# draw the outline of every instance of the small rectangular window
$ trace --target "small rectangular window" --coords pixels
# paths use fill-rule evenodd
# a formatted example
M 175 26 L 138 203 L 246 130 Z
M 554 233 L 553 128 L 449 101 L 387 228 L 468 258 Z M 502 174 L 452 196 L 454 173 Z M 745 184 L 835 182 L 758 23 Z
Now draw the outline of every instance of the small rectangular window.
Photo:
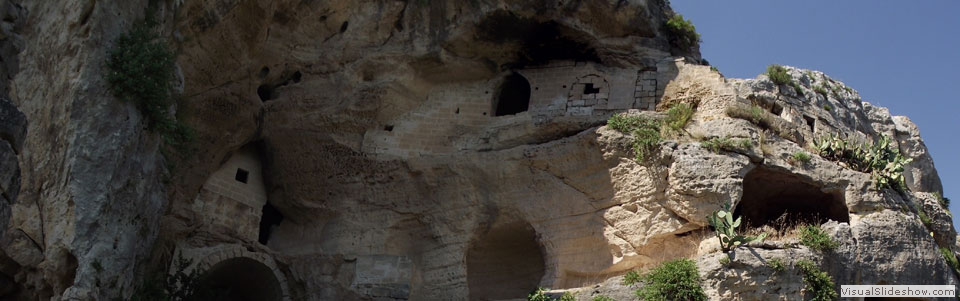
M 595 88 L 593 84 L 592 83 L 589 83 L 585 84 L 584 90 L 582 94 L 585 95 L 594 94 L 598 94 L 600 91 L 599 87 Z
M 242 183 L 247 183 L 248 179 L 249 172 L 248 171 L 241 168 L 238 168 L 235 176 L 235 180 Z

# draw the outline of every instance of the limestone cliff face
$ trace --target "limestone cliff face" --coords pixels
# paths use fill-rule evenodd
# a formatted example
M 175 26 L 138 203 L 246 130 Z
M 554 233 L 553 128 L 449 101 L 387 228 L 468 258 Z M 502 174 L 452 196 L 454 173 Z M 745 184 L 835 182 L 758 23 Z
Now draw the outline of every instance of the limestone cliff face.
M 25 118 L 26 138 L 6 138 L 21 169 L 19 178 L 3 163 L 3 184 L 21 181 L 20 189 L 3 186 L 12 213 L 3 233 L 0 287 L 1 298 L 95 300 L 130 296 L 149 270 L 176 270 L 170 259 L 182 257 L 210 283 L 259 300 L 493 300 L 523 298 L 532 288 L 584 289 L 577 297 L 587 300 L 596 292 L 630 297 L 629 288 L 616 285 L 618 275 L 678 258 L 698 259 L 704 286 L 712 299 L 772 299 L 756 285 L 781 287 L 772 293 L 784 299 L 802 299 L 803 280 L 794 274 L 777 276 L 764 267 L 768 259 L 812 259 L 843 284 L 941 284 L 958 282 L 937 248 L 956 249 L 950 216 L 933 195 L 942 191 L 933 163 L 913 122 L 861 101 L 854 91 L 821 73 L 788 68 L 802 89 L 773 85 L 768 79 L 728 80 L 699 63 L 698 49 L 676 49 L 664 24 L 673 13 L 665 1 L 251 1 L 159 1 L 161 28 L 176 48 L 181 100 L 176 110 L 199 134 L 196 153 L 167 175 L 157 137 L 146 130 L 136 107 L 109 96 L 104 78 L 104 61 L 112 41 L 141 17 L 148 1 L 0 2 L 17 16 L 4 33 L 19 52 L 9 95 Z M 794 209 L 818 217 L 842 247 L 827 255 L 797 245 L 789 235 L 739 254 L 732 268 L 718 265 L 721 254 L 705 218 L 727 201 L 758 226 Z M 869 140 L 886 135 L 913 161 L 906 171 L 909 193 L 874 189 L 870 177 L 815 156 L 807 165 L 790 164 L 788 158 L 817 136 L 837 133 Z M 664 141 L 646 162 L 635 161 L 629 137 L 603 125 L 611 115 L 628 111 L 653 117 L 673 103 L 696 104 L 697 110 L 686 134 Z M 746 120 L 728 116 L 731 106 L 760 106 L 788 130 L 777 136 Z M 753 147 L 714 154 L 700 144 L 713 136 L 751 140 Z M 813 90 L 818 84 L 837 88 L 827 96 Z M 933 219 L 928 227 L 919 222 L 918 209 Z

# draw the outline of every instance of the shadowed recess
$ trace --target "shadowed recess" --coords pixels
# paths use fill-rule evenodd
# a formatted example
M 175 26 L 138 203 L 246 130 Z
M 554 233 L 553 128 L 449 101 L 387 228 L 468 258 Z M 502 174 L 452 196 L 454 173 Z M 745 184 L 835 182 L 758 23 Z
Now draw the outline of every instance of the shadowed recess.
M 495 116 L 513 115 L 518 113 L 528 111 L 531 93 L 530 83 L 524 77 L 516 73 L 511 73 L 504 81 L 501 85 L 499 94 L 495 104 Z
M 524 298 L 530 292 L 537 288 L 545 270 L 544 259 L 541 247 L 538 243 L 536 233 L 532 226 L 525 222 L 516 222 L 494 227 L 473 243 L 467 253 L 467 278 L 470 295 L 470 300 L 492 300 Z
M 277 301 L 282 300 L 282 290 L 279 281 L 269 267 L 253 259 L 241 257 L 224 260 L 218 263 L 200 277 L 200 287 L 202 291 L 208 293 L 207 296 L 201 297 L 205 300 L 256 301 Z
M 756 227 L 771 224 L 779 219 L 788 224 L 804 223 L 815 224 L 820 224 L 828 220 L 832 220 L 840 222 L 849 222 L 849 213 L 841 192 L 828 193 L 821 190 L 821 188 L 793 174 L 760 167 L 748 173 L 743 182 L 743 196 L 735 211 L 735 215 L 742 216 L 747 226 Z

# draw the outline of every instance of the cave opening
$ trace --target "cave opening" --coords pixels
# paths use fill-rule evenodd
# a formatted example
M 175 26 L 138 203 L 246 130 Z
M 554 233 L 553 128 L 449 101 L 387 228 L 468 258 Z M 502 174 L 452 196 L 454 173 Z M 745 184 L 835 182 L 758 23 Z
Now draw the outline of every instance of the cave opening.
M 225 260 L 216 264 L 200 276 L 197 290 L 195 294 L 195 300 L 267 301 L 277 301 L 282 300 L 282 289 L 279 281 L 276 277 L 271 268 L 251 258 L 239 257 Z
M 274 228 L 282 222 L 284 218 L 281 212 L 268 201 L 262 208 L 261 219 L 259 225 L 259 229 L 258 242 L 266 246 Z
M 525 296 L 538 287 L 539 283 L 545 272 L 544 256 L 535 231 L 529 223 L 523 222 L 516 222 L 497 226 L 492 228 L 473 242 L 467 252 L 467 278 L 470 300 L 487 300 L 512 299 Z
M 257 89 L 257 93 L 262 102 L 264 102 L 275 99 L 277 96 L 275 92 L 275 87 L 269 84 L 261 84 Z
M 512 73 L 505 78 L 500 87 L 500 91 L 494 106 L 494 116 L 514 115 L 528 110 L 530 101 L 531 91 L 529 82 L 521 75 L 517 73 Z
M 805 180 L 798 175 L 763 167 L 758 167 L 747 174 L 743 182 L 743 195 L 733 214 L 743 217 L 743 222 L 749 227 L 753 227 L 786 225 L 811 224 L 818 225 L 829 220 L 840 222 L 849 222 L 849 212 L 841 191 L 825 192 L 817 185 Z
M 595 50 L 589 43 L 589 35 L 581 33 L 574 29 L 554 21 L 548 21 L 525 17 L 521 17 L 504 10 L 493 12 L 478 23 L 478 33 L 479 39 L 501 44 L 517 44 L 521 45 L 515 62 L 506 66 L 512 68 L 522 68 L 526 66 L 537 66 L 546 64 L 551 61 L 566 60 L 582 62 L 601 62 Z

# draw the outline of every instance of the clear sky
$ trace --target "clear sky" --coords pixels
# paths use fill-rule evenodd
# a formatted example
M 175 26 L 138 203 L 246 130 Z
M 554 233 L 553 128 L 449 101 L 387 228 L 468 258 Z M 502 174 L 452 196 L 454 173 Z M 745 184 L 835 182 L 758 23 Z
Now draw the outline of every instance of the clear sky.
M 693 22 L 702 37 L 701 51 L 704 58 L 729 78 L 753 78 L 764 72 L 771 63 L 821 71 L 857 90 L 865 101 L 888 108 L 893 115 L 907 116 L 919 126 L 923 138 L 933 157 L 944 187 L 944 196 L 953 199 L 949 209 L 955 213 L 954 223 L 956 228 L 960 214 L 960 136 L 960 0 L 885 1 L 853 0 L 765 1 L 674 0 L 670 2 L 674 10 Z

